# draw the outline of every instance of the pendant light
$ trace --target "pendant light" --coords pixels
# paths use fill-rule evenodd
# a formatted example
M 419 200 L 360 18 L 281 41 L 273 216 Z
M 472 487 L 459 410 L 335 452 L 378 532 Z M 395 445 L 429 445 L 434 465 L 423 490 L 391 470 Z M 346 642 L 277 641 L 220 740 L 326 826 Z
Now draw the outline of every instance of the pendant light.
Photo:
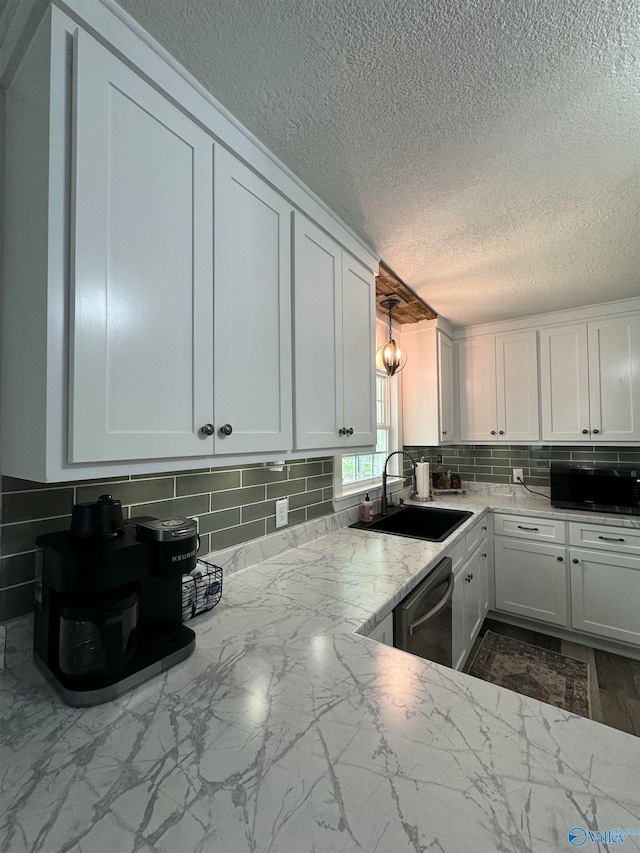
M 389 340 L 378 349 L 377 354 L 377 359 L 379 366 L 383 368 L 390 377 L 398 373 L 405 367 L 407 360 L 406 352 L 400 348 L 393 338 L 392 325 L 392 311 L 396 306 L 400 304 L 400 300 L 394 297 L 390 297 L 380 301 L 380 306 L 389 311 Z

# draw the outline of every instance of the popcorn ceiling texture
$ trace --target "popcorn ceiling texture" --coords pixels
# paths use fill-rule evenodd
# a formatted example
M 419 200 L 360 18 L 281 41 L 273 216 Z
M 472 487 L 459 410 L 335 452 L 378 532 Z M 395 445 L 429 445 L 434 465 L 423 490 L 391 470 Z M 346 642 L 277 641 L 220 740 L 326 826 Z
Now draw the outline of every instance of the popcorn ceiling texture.
M 429 0 L 215 0 L 121 0 L 121 4 L 245 125 L 379 253 L 384 260 L 437 311 L 459 326 L 633 297 L 640 294 L 640 145 L 640 31 L 637 0 Z

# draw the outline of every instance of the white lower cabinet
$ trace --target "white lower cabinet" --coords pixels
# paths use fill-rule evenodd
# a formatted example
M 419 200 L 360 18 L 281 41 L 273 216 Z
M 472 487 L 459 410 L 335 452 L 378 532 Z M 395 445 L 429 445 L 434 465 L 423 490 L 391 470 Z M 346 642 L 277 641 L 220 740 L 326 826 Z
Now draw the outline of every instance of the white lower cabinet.
M 586 550 L 571 549 L 572 628 L 585 631 L 599 636 L 640 646 L 640 558 Z
M 568 626 L 567 596 L 567 571 L 564 545 L 554 545 L 538 542 L 497 537 L 494 544 L 495 552 L 495 609 L 557 625 Z
M 387 616 L 372 629 L 366 636 L 371 639 L 389 646 L 393 646 L 393 610 Z
M 490 541 L 485 532 L 487 523 L 485 519 L 477 523 L 467 534 L 465 542 L 470 555 L 455 574 L 452 621 L 452 667 L 458 671 L 464 666 L 481 627 L 488 609 L 487 579 L 489 571 L 489 562 L 491 555 Z M 477 539 L 479 531 L 484 534 L 484 538 Z

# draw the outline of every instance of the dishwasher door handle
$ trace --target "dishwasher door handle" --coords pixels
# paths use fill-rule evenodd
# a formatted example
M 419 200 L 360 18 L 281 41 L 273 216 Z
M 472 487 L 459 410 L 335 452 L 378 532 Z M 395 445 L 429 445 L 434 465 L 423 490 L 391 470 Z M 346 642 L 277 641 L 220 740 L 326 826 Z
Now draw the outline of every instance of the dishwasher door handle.
M 447 588 L 442 598 L 432 609 L 415 621 L 409 624 L 408 629 L 409 636 L 412 636 L 415 630 L 419 629 L 436 616 L 448 605 L 452 598 L 454 589 L 454 577 L 452 572 L 449 576 Z

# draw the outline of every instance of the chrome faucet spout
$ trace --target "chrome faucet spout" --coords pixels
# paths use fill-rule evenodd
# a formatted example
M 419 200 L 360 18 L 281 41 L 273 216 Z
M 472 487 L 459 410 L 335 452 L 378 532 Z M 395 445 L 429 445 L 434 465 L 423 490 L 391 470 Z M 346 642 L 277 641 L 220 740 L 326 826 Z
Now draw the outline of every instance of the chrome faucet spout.
M 398 450 L 390 453 L 387 457 L 383 466 L 382 479 L 381 513 L 383 516 L 388 514 L 387 483 L 387 466 L 390 459 L 396 455 L 401 455 L 407 458 L 412 463 L 411 488 L 411 497 L 417 493 L 416 480 L 416 461 L 406 452 L 402 450 Z

